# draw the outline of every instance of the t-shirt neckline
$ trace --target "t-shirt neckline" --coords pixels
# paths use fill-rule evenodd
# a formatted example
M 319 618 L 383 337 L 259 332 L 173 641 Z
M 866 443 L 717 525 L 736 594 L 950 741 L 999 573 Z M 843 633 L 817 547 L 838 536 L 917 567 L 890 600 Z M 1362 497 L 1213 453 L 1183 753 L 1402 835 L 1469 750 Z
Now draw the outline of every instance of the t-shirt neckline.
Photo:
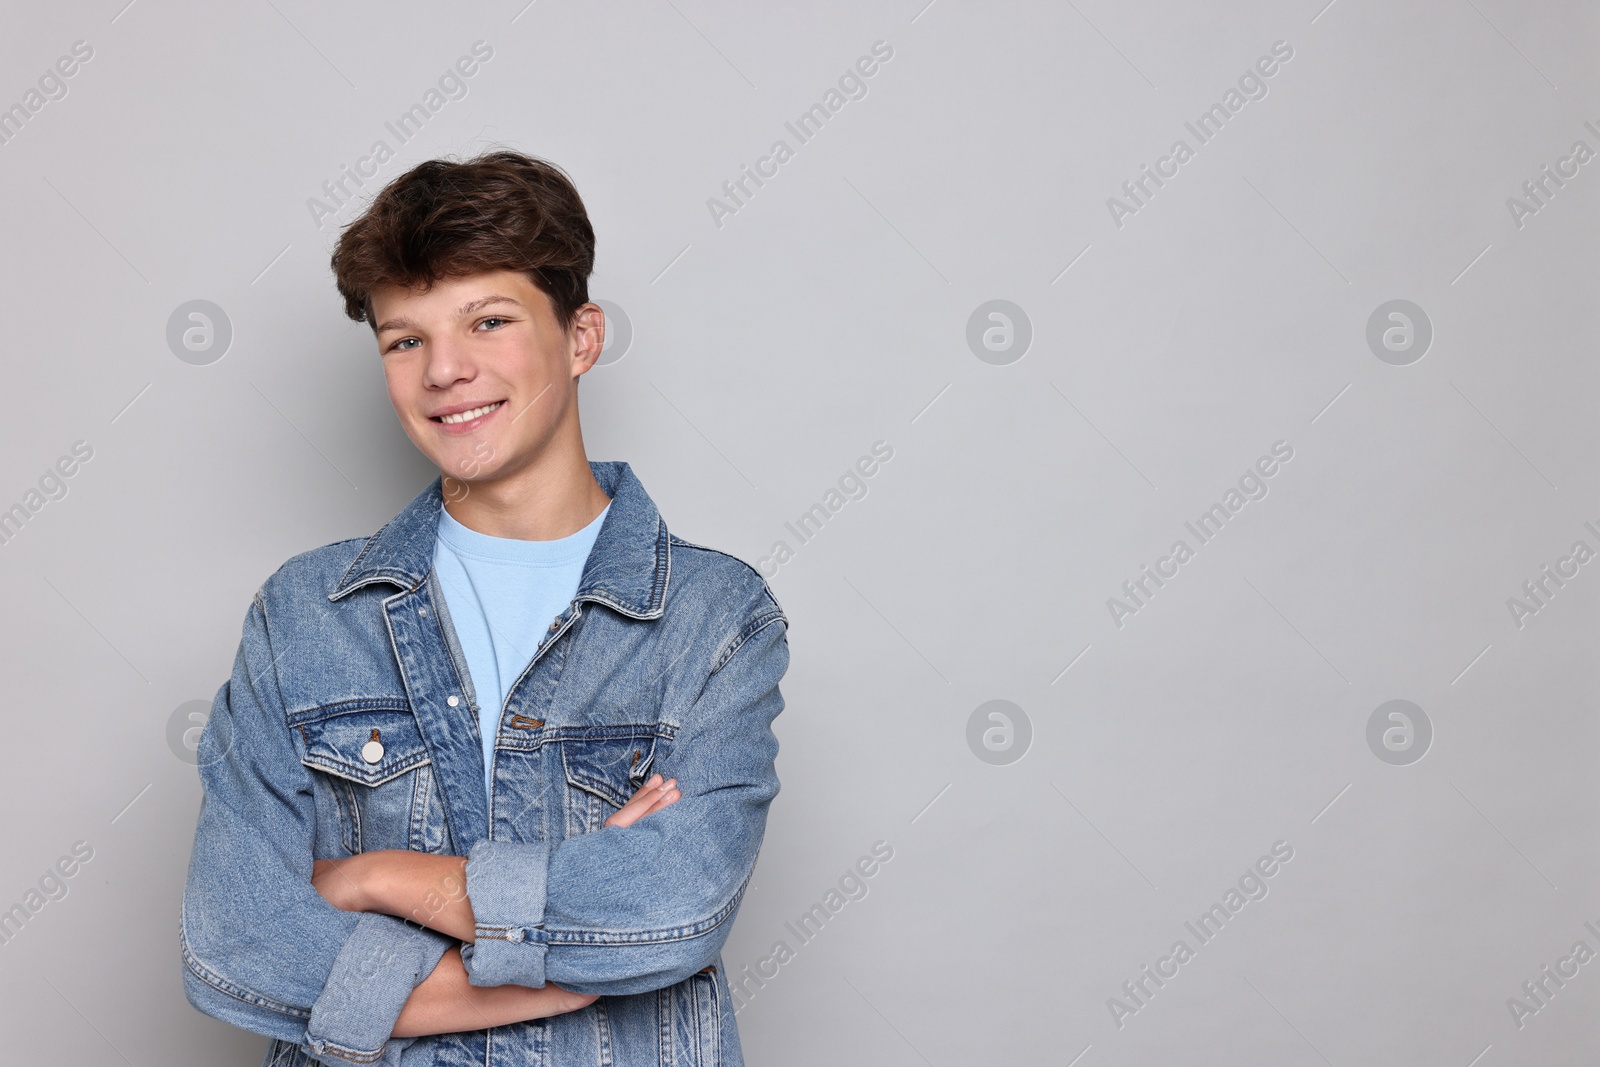
M 591 549 L 610 506 L 609 501 L 605 508 L 585 527 L 567 536 L 551 540 L 528 540 L 488 535 L 467 527 L 441 507 L 437 535 L 449 548 L 459 554 L 492 561 L 538 566 L 553 566 L 564 565 L 586 557 Z

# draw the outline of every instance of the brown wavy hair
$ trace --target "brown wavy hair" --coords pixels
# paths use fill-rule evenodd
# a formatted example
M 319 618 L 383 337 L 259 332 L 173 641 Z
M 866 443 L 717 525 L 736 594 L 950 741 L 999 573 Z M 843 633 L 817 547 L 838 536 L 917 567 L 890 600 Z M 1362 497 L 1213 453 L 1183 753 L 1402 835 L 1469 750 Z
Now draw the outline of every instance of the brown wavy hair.
M 430 160 L 397 177 L 380 192 L 366 211 L 344 229 L 332 254 L 332 269 L 349 318 L 374 325 L 371 294 L 385 287 L 427 288 L 440 279 L 498 270 L 523 271 L 550 300 L 557 320 L 565 330 L 573 324 L 578 308 L 588 301 L 587 280 L 593 269 L 595 236 L 580 195 L 566 173 L 550 162 L 503 148 L 464 161 Z

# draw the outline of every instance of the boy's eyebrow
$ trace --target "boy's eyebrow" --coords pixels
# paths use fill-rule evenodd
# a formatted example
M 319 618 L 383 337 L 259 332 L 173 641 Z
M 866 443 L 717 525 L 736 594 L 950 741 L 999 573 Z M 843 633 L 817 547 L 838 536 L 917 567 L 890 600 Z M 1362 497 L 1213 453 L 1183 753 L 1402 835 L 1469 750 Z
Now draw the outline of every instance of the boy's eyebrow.
M 469 302 L 458 308 L 455 314 L 459 318 L 488 306 L 499 303 L 506 303 L 521 306 L 520 302 L 511 297 L 499 294 L 492 294 Z M 411 320 L 403 317 L 394 317 L 378 325 L 374 331 L 378 333 L 395 329 L 418 329 L 417 324 Z

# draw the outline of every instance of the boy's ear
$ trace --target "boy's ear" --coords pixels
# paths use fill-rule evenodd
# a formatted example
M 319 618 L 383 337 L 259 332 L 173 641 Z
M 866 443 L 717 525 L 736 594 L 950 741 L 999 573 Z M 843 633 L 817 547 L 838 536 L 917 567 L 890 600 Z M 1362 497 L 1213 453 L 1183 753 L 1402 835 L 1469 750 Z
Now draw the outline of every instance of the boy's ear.
M 580 375 L 592 369 L 603 351 L 606 326 L 604 311 L 595 303 L 587 303 L 577 309 L 574 320 L 568 332 L 574 341 L 573 366 L 575 375 Z

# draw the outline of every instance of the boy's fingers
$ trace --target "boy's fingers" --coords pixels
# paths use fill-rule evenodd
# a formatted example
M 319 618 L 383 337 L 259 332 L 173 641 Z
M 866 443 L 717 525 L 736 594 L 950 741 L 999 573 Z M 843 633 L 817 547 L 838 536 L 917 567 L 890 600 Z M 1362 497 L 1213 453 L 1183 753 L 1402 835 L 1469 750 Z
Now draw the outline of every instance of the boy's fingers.
M 639 804 L 651 803 L 660 787 L 660 776 L 656 775 L 641 786 L 625 804 L 624 809 Z
M 669 788 L 660 792 L 645 814 L 649 814 L 664 809 L 682 797 L 681 791 L 675 788 Z
M 676 784 L 675 780 L 663 781 L 658 773 L 643 784 L 629 800 L 629 804 L 638 803 L 653 803 L 661 791 Z
M 606 820 L 605 825 L 617 824 L 627 826 L 648 812 L 659 797 L 660 785 L 647 782 L 617 811 Z
M 676 787 L 676 780 L 672 779 L 653 786 L 647 782 L 625 805 L 606 819 L 603 825 L 627 827 L 647 815 L 667 806 L 681 798 L 681 793 Z M 657 774 L 652 780 L 661 778 Z

